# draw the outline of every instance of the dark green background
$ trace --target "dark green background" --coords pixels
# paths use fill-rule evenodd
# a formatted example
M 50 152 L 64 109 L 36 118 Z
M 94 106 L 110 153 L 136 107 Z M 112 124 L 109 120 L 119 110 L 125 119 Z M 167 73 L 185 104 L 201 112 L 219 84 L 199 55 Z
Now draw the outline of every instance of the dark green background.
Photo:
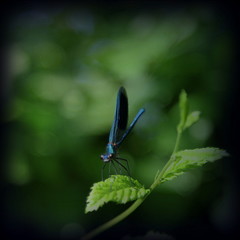
M 157 171 L 167 160 L 173 148 L 176 135 L 176 125 L 178 121 L 178 96 L 182 88 L 189 92 L 190 110 L 198 110 L 202 111 L 201 120 L 184 134 L 180 149 L 210 146 L 223 148 L 233 154 L 234 140 L 230 138 L 236 122 L 232 114 L 236 90 L 236 67 L 237 35 L 234 11 L 225 5 L 191 4 L 182 3 L 178 5 L 128 2 L 115 4 L 103 2 L 89 5 L 65 4 L 56 5 L 32 4 L 19 5 L 14 8 L 8 7 L 9 13 L 5 13 L 5 40 L 3 44 L 6 55 L 3 63 L 5 75 L 2 91 L 4 95 L 2 105 L 5 112 L 2 127 L 4 161 L 3 162 L 4 195 L 3 200 L 4 228 L 10 239 L 77 239 L 84 233 L 114 217 L 127 207 L 110 203 L 96 212 L 84 214 L 85 202 L 90 188 L 93 183 L 101 180 L 102 163 L 99 157 L 104 151 L 113 118 L 117 91 L 121 85 L 128 89 L 130 122 L 140 108 L 144 107 L 146 111 L 129 138 L 125 141 L 120 150 L 121 157 L 127 158 L 130 163 L 132 175 L 147 187 L 151 184 Z M 197 239 L 229 236 L 234 233 L 236 221 L 236 200 L 234 162 L 234 156 L 190 172 L 158 188 L 133 215 L 104 234 L 104 238 L 120 239 L 125 236 L 143 235 L 152 230 L 168 234 L 176 238 Z

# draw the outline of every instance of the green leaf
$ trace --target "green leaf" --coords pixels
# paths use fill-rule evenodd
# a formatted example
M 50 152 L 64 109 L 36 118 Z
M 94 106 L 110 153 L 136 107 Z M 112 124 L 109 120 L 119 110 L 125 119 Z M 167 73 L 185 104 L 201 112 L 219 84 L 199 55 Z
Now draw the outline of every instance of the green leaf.
M 187 118 L 186 121 L 185 126 L 184 124 L 184 129 L 191 127 L 192 125 L 198 121 L 200 117 L 200 113 L 202 112 L 199 111 L 194 111 L 190 113 Z
M 179 97 L 179 101 L 180 115 L 180 121 L 177 128 L 178 132 L 182 132 L 184 128 L 188 114 L 188 110 L 189 106 L 188 108 L 187 93 L 186 94 L 185 90 L 182 90 Z
M 87 213 L 96 210 L 102 206 L 106 203 L 111 201 L 117 203 L 124 204 L 130 201 L 134 201 L 135 200 L 143 197 L 151 191 L 143 187 L 138 181 L 127 176 L 121 175 L 114 175 L 104 181 L 96 183 L 92 186 L 91 191 L 87 199 L 87 205 L 85 211 Z
M 202 148 L 190 150 L 186 150 L 180 151 L 172 155 L 170 162 L 171 160 L 172 162 L 163 175 L 162 179 L 160 180 L 161 182 L 162 183 L 166 181 L 170 180 L 176 177 L 193 168 L 195 168 L 203 165 L 208 162 L 212 162 L 221 158 L 230 155 L 225 151 L 217 148 L 213 148 L 210 147 L 206 148 Z

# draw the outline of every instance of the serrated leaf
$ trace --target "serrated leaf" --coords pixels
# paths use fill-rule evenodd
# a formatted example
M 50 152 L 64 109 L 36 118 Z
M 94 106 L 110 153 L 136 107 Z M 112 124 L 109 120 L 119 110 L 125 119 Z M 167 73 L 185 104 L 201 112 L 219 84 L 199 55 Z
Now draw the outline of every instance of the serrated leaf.
M 111 201 L 117 203 L 124 204 L 130 201 L 134 201 L 135 200 L 143 197 L 151 191 L 149 189 L 145 189 L 143 185 L 138 182 L 138 181 L 127 176 L 121 175 L 114 175 L 104 181 L 96 183 L 92 186 L 91 191 L 87 199 L 87 205 L 85 210 L 85 214 L 86 213 L 97 210 L 98 208 L 102 206 L 106 203 Z
M 186 120 L 186 122 L 184 126 L 184 130 L 185 129 L 190 127 L 199 120 L 200 116 L 200 111 L 195 111 L 191 112 L 188 116 Z
M 190 150 L 186 150 L 180 151 L 176 153 L 172 156 L 172 162 L 171 164 L 165 172 L 161 180 L 161 183 L 172 179 L 176 177 L 193 168 L 195 168 L 203 165 L 208 162 L 212 162 L 221 158 L 229 155 L 226 151 L 216 148 L 212 148 L 208 147 L 210 148 L 203 148 Z
M 182 132 L 184 128 L 185 124 L 188 114 L 188 107 L 187 92 L 186 94 L 185 90 L 182 90 L 179 97 L 179 101 L 180 117 L 180 121 L 177 128 L 178 132 Z

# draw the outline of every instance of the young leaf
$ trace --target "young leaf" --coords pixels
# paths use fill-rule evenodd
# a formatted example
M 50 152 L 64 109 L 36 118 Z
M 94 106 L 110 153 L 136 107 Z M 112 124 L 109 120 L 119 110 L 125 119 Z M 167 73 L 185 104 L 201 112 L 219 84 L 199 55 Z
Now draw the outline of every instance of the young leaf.
M 87 205 L 85 210 L 85 214 L 86 213 L 96 210 L 100 207 L 104 205 L 106 203 L 111 201 L 117 203 L 124 204 L 127 202 L 135 200 L 143 197 L 151 191 L 149 189 L 145 189 L 138 181 L 127 176 L 121 175 L 114 175 L 104 181 L 99 182 L 94 184 L 91 189 L 91 191 L 87 199 Z
M 188 108 L 187 93 L 186 94 L 185 90 L 182 90 L 179 97 L 179 101 L 180 115 L 180 121 L 177 127 L 178 132 L 182 132 L 184 128 L 185 124 L 188 114 Z
M 172 162 L 171 164 L 165 172 L 161 180 L 161 183 L 172 179 L 176 177 L 193 168 L 195 168 L 204 164 L 208 162 L 212 162 L 221 158 L 230 155 L 225 151 L 217 148 L 213 148 L 207 147 L 209 148 L 203 148 L 190 150 L 186 150 L 180 151 L 176 153 L 172 156 Z
M 200 116 L 200 111 L 194 111 L 190 113 L 187 118 L 186 121 L 184 128 L 185 129 L 190 127 L 199 120 Z

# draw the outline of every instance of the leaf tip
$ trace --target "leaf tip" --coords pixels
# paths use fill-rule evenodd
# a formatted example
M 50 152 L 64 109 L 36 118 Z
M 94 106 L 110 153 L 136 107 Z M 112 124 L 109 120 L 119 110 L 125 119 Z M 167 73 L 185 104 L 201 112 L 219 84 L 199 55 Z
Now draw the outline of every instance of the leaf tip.
M 182 89 L 180 93 L 180 98 L 186 98 L 187 97 L 187 93 L 186 93 L 185 89 Z

